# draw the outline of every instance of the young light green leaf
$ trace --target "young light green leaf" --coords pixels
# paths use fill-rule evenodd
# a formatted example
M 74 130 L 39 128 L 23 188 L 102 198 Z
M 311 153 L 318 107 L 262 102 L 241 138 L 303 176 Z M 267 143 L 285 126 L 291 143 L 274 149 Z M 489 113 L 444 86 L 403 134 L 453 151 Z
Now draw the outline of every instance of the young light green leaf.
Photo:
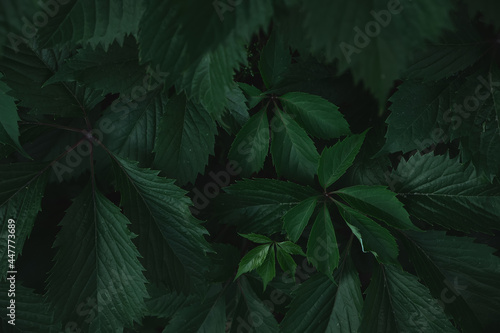
M 382 263 L 399 265 L 397 259 L 399 251 L 395 240 L 388 230 L 384 228 L 369 218 L 355 210 L 339 202 L 335 202 L 341 214 L 345 221 L 359 241 L 363 252 L 369 252 L 373 253 L 377 260 Z
M 291 180 L 295 180 L 300 182 L 311 183 L 316 172 L 319 155 L 313 142 L 306 133 L 289 115 L 277 110 L 274 118 L 271 123 L 272 133 L 272 138 L 271 151 L 273 160 L 277 173 Z
M 416 277 L 392 265 L 387 265 L 377 269 L 365 294 L 367 294 L 363 308 L 360 333 L 372 333 L 374 328 L 381 332 L 447 332 L 454 333 L 458 332 L 451 324 L 437 300 L 431 297 L 429 290 L 419 282 Z
M 128 230 L 127 225 L 131 223 L 109 199 L 89 185 L 72 203 L 61 223 L 62 229 L 57 235 L 54 245 L 58 249 L 48 281 L 48 298 L 53 305 L 60 320 L 64 322 L 74 321 L 87 332 L 104 332 L 131 325 L 135 321 L 139 321 L 145 308 L 144 298 L 148 297 L 145 285 L 146 281 L 143 274 L 144 269 L 138 259 L 140 255 L 132 241 L 135 235 Z M 90 299 L 100 310 L 81 316 L 81 304 L 86 304 Z
M 288 67 L 291 61 L 291 55 L 287 44 L 285 44 L 282 34 L 278 34 L 274 31 L 264 48 L 263 48 L 258 66 L 265 85 L 268 89 L 274 86 L 281 79 L 281 75 Z
M 338 265 L 340 256 L 339 255 L 339 251 L 333 226 L 326 203 L 323 207 L 317 216 L 310 233 L 307 245 L 307 255 L 308 261 L 314 265 L 318 270 L 331 278 L 333 271 Z
M 270 248 L 273 244 L 263 244 L 265 245 L 260 245 L 249 251 L 241 260 L 239 264 L 238 271 L 234 279 L 235 280 L 241 275 L 255 269 L 263 264 L 266 258 Z
M 208 162 L 209 155 L 214 153 L 215 135 L 217 131 L 215 122 L 203 108 L 188 101 L 184 95 L 177 95 L 167 102 L 165 113 L 161 119 L 154 147 L 155 157 L 153 164 L 155 168 L 164 171 L 167 177 L 177 179 L 178 183 L 182 185 L 195 180 L 198 173 L 202 172 Z
M 297 205 L 291 209 L 283 216 L 284 228 L 287 233 L 289 238 L 292 242 L 296 242 L 300 237 L 304 229 L 307 225 L 313 213 L 317 203 L 317 197 L 313 197 L 305 200 L 301 202 Z
M 275 250 L 273 245 L 272 244 L 265 259 L 261 266 L 260 266 L 256 268 L 256 272 L 260 275 L 263 281 L 263 288 L 265 292 L 265 290 L 269 282 L 276 276 L 275 261 Z
M 253 233 L 249 233 L 251 234 L 238 234 L 241 236 L 255 243 L 262 243 L 260 244 L 272 243 L 272 240 L 268 237 L 266 236 Z
M 280 100 L 283 104 L 284 110 L 296 116 L 299 124 L 303 126 L 308 133 L 319 138 L 328 139 L 337 138 L 341 136 L 350 134 L 349 126 L 347 122 L 339 111 L 338 107 L 321 97 L 305 93 L 297 92 L 292 92 L 281 96 Z
M 337 143 L 332 147 L 324 149 L 320 157 L 318 169 L 318 179 L 320 184 L 325 190 L 342 176 L 353 163 L 363 143 L 366 133 L 366 131 L 358 135 L 353 135 Z
M 228 156 L 229 159 L 238 162 L 238 163 L 242 169 L 241 174 L 243 177 L 247 177 L 256 172 L 262 169 L 269 149 L 269 141 L 270 137 L 269 132 L 269 124 L 265 108 L 249 119 L 238 133 L 231 146 Z
M 298 245 L 289 241 L 285 241 L 277 243 L 278 247 L 282 249 L 286 252 L 290 254 L 297 255 L 301 255 L 306 256 L 301 247 Z
M 363 213 L 375 218 L 379 219 L 396 228 L 401 229 L 418 230 L 418 228 L 414 226 L 410 220 L 409 215 L 404 208 L 403 204 L 396 198 L 396 194 L 383 186 L 368 186 L 361 185 L 344 188 L 333 193 L 337 194 L 351 206 Z

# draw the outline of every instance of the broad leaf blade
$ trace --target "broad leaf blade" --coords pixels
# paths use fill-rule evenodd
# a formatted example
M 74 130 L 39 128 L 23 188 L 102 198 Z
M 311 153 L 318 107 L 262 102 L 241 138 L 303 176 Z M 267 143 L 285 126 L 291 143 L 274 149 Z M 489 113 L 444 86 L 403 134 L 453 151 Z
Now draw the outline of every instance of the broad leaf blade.
M 181 185 L 195 180 L 197 175 L 203 171 L 208 161 L 209 155 L 214 153 L 215 134 L 218 132 L 215 123 L 208 113 L 202 108 L 187 100 L 184 95 L 178 95 L 173 98 L 167 103 L 165 113 L 160 122 L 154 147 L 155 157 L 153 165 L 154 167 L 163 171 L 170 178 L 176 178 Z
M 419 154 L 414 155 L 407 161 L 402 161 L 392 175 L 399 180 L 395 185 L 395 190 L 401 198 L 409 212 L 414 216 L 432 224 L 438 224 L 444 227 L 463 231 L 476 230 L 486 232 L 500 228 L 500 188 L 497 182 L 490 184 L 486 177 L 479 176 L 472 165 L 462 165 L 457 158 L 451 159 L 446 155 L 435 156 L 431 153 L 423 156 Z
M 303 201 L 296 206 L 289 210 L 283 217 L 283 224 L 289 238 L 292 242 L 296 242 L 301 235 L 304 229 L 307 225 L 313 213 L 317 203 L 317 197 L 312 197 L 314 198 L 309 198 Z
M 337 138 L 341 136 L 350 134 L 349 126 L 347 122 L 339 111 L 337 106 L 319 96 L 298 92 L 292 92 L 279 97 L 284 106 L 284 110 L 296 116 L 298 121 L 308 133 L 319 138 L 328 139 Z
M 319 155 L 314 145 L 314 142 L 309 138 L 307 134 L 290 116 L 278 110 L 272 123 L 272 138 L 271 151 L 273 160 L 277 173 L 291 180 L 296 180 L 300 182 L 311 183 L 316 172 Z
M 265 108 L 249 119 L 238 133 L 231 146 L 228 156 L 229 160 L 236 160 L 242 169 L 241 173 L 243 177 L 247 177 L 253 173 L 260 171 L 264 165 L 265 159 L 268 153 L 270 136 L 269 133 L 269 125 Z
M 264 292 L 269 282 L 276 276 L 275 259 L 275 252 L 274 245 L 271 245 L 264 261 L 260 266 L 256 268 L 256 272 L 260 275 L 263 281 L 263 284 Z
M 217 198 L 216 207 L 222 223 L 226 223 L 237 225 L 240 232 L 247 233 L 251 232 L 269 235 L 282 231 L 282 218 L 284 214 L 294 206 L 306 199 L 317 194 L 313 189 L 293 183 L 267 179 L 257 179 L 239 181 L 223 190 L 227 193 L 222 194 Z
M 372 252 L 379 262 L 382 263 L 398 265 L 397 257 L 399 252 L 398 247 L 394 238 L 387 229 L 384 228 L 366 216 L 351 208 L 338 202 L 335 202 L 342 216 L 354 234 L 358 239 L 362 247 L 363 252 Z
M 340 259 L 338 245 L 336 239 L 335 233 L 328 209 L 326 203 L 321 209 L 317 216 L 310 233 L 307 245 L 307 255 L 308 261 L 314 265 L 319 271 L 331 277 L 333 271 L 338 265 Z
M 400 332 L 458 332 L 448 320 L 442 309 L 436 300 L 432 298 L 427 287 L 419 283 L 416 277 L 393 266 L 389 265 L 377 269 L 366 292 L 367 294 L 363 309 L 363 314 L 360 332 Z
M 139 168 L 136 163 L 130 162 L 115 156 L 117 162 L 113 164 L 117 182 L 117 188 L 121 191 L 123 211 L 132 223 L 132 229 L 140 235 L 137 240 L 138 248 L 144 259 L 144 265 L 148 271 L 147 275 L 154 283 L 164 284 L 171 289 L 186 292 L 194 288 L 202 288 L 205 279 L 204 272 L 208 270 L 206 252 L 210 250 L 204 236 L 208 233 L 191 214 L 189 208 L 191 202 L 185 191 L 174 185 L 173 181 L 158 176 L 158 171 Z
M 352 207 L 368 215 L 383 221 L 392 226 L 399 229 L 404 229 L 417 230 L 410 220 L 409 215 L 404 208 L 402 203 L 396 198 L 396 194 L 383 186 L 367 186 L 359 185 L 341 189 L 335 192 Z
M 265 85 L 268 89 L 272 87 L 281 80 L 282 74 L 288 67 L 291 61 L 291 56 L 287 44 L 284 43 L 283 36 L 274 32 L 269 39 L 265 47 L 263 48 L 258 66 Z
M 444 231 L 428 231 L 424 233 L 409 232 L 403 237 L 405 246 L 409 249 L 410 258 L 414 265 L 419 275 L 428 286 L 434 296 L 440 298 L 446 311 L 451 314 L 465 332 L 481 332 L 481 325 L 478 319 L 484 324 L 483 329 L 493 326 L 500 313 L 500 289 L 497 282 L 500 275 L 500 259 L 492 253 L 496 250 L 485 245 L 474 243 L 473 238 L 447 236 Z
M 74 201 L 61 222 L 62 228 L 58 235 L 54 244 L 58 249 L 48 282 L 48 298 L 54 306 L 59 318 L 64 322 L 72 321 L 92 332 L 105 332 L 129 325 L 140 319 L 145 308 L 144 298 L 148 296 L 145 285 L 146 280 L 143 275 L 143 268 L 138 259 L 139 253 L 132 242 L 133 235 L 127 228 L 129 222 L 116 206 L 98 191 L 91 189 L 89 185 Z M 99 311 L 89 311 L 87 316 L 78 315 L 81 304 L 86 304 L 89 300 L 97 304 Z
M 337 143 L 332 147 L 324 149 L 320 157 L 318 169 L 318 179 L 320 184 L 325 190 L 342 176 L 353 163 L 363 143 L 366 133 L 365 131 L 364 133 L 357 135 L 353 135 Z

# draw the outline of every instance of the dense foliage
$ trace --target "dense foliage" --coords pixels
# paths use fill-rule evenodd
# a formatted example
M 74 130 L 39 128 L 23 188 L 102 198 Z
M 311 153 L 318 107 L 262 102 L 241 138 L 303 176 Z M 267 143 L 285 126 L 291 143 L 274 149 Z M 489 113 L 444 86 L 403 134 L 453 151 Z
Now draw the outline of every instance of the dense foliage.
M 491 0 L 361 0 L 351 1 L 329 0 L 0 0 L 0 299 L 2 332 L 298 332 L 493 332 L 500 324 L 500 182 L 500 45 L 499 2 Z M 17 270 L 14 297 L 8 273 Z M 15 303 L 15 321 L 6 314 L 13 299 Z M 9 246 L 10 234 L 15 236 L 15 252 Z

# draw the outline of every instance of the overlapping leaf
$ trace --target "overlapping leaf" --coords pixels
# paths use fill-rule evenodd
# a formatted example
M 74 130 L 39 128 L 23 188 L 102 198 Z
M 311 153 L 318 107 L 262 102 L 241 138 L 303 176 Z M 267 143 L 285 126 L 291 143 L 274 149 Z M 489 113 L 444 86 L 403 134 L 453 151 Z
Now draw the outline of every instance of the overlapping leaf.
M 133 235 L 127 228 L 129 221 L 112 202 L 97 190 L 88 185 L 74 201 L 61 222 L 62 230 L 58 233 L 54 246 L 58 249 L 48 281 L 48 289 L 47 296 L 54 308 L 58 319 L 65 323 L 72 321 L 84 330 L 95 332 L 106 332 L 125 326 L 130 326 L 135 321 L 139 321 L 145 308 L 144 298 L 148 297 L 145 285 L 146 281 L 143 274 L 144 269 L 139 262 L 139 253 L 132 241 Z M 81 316 L 84 306 L 87 311 Z
M 185 196 L 186 192 L 173 184 L 173 180 L 158 177 L 159 172 L 140 168 L 135 163 L 124 160 L 115 156 L 114 170 L 117 177 L 117 186 L 122 194 L 122 204 L 125 213 L 132 223 L 131 229 L 138 233 L 137 246 L 144 259 L 144 264 L 148 272 L 148 277 L 157 284 L 164 284 L 171 289 L 185 292 L 195 288 L 202 288 L 207 268 L 207 261 L 206 252 L 210 250 L 204 236 L 208 233 L 191 214 L 189 207 L 191 203 L 190 199 Z

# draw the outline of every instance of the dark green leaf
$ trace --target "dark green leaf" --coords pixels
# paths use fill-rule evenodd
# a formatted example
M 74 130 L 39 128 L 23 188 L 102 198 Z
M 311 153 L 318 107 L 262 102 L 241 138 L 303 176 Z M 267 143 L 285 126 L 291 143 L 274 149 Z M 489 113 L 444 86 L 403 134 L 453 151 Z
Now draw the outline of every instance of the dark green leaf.
M 338 107 L 321 97 L 305 93 L 297 92 L 292 92 L 279 97 L 284 106 L 284 110 L 296 116 L 297 122 L 303 126 L 308 133 L 319 138 L 327 139 L 336 138 L 341 136 L 350 134 L 349 126 L 347 122 L 339 111 Z
M 313 213 L 317 203 L 317 197 L 313 197 L 305 200 L 301 202 L 286 213 L 283 218 L 283 224 L 289 238 L 292 242 L 296 242 L 301 235 L 304 229 L 307 225 Z
M 313 142 L 306 133 L 289 115 L 278 110 L 271 124 L 272 136 L 271 152 L 277 173 L 291 180 L 296 180 L 300 182 L 311 183 L 316 173 L 319 156 Z
M 358 135 L 353 135 L 337 143 L 332 147 L 324 149 L 320 157 L 318 169 L 318 179 L 320 184 L 325 190 L 342 176 L 353 163 L 363 143 L 366 133 L 364 132 Z

